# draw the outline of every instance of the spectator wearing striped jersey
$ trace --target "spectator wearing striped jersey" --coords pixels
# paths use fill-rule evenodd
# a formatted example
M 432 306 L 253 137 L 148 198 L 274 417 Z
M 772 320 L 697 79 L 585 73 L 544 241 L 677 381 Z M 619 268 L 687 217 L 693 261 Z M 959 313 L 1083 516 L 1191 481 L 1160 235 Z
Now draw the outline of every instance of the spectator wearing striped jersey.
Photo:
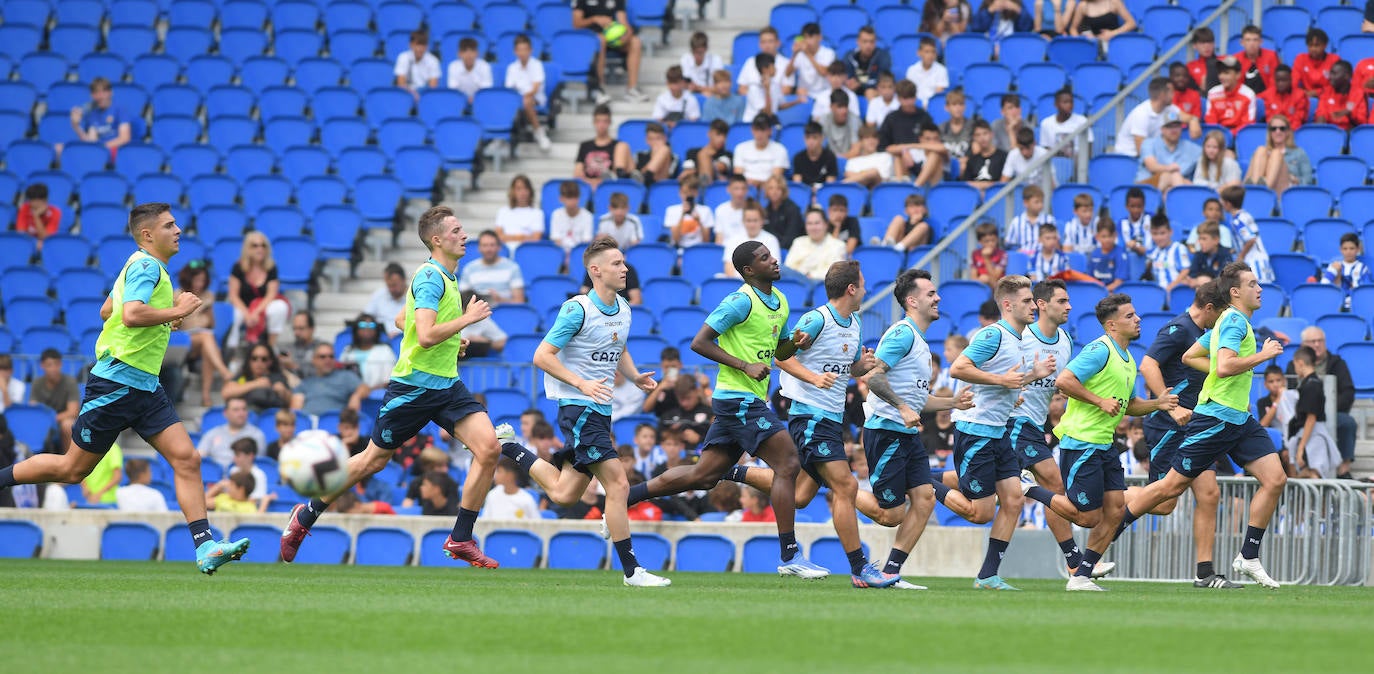
M 1153 247 L 1151 236 L 1151 228 L 1152 216 L 1146 212 L 1144 191 L 1137 187 L 1132 187 L 1126 192 L 1125 203 L 1127 217 L 1121 219 L 1118 224 L 1120 235 L 1120 245 L 1130 253 L 1141 256 L 1146 256 Z
M 1095 235 L 1094 204 L 1091 196 L 1086 193 L 1080 193 L 1073 198 L 1073 217 L 1068 219 L 1064 224 L 1063 240 L 1061 246 L 1062 251 L 1066 253 L 1078 251 L 1085 254 L 1091 251 L 1095 245 Z
M 1238 185 L 1233 185 L 1220 191 L 1221 204 L 1232 232 L 1232 237 L 1238 247 L 1236 257 L 1250 265 L 1260 283 L 1271 283 L 1274 279 L 1274 274 L 1267 252 L 1259 235 L 1259 229 L 1254 217 L 1243 208 L 1245 197 L 1245 187 Z
M 1185 245 L 1174 240 L 1172 227 L 1167 215 L 1158 212 L 1151 220 L 1150 231 L 1152 246 L 1147 255 L 1151 278 L 1161 287 L 1168 291 L 1180 285 L 1188 285 L 1187 281 L 1191 262 L 1189 251 Z
M 1007 224 L 1004 239 L 1007 250 L 1026 251 L 1033 251 L 1038 241 L 1040 227 L 1046 225 L 1055 226 L 1055 220 L 1045 207 L 1043 189 L 1037 185 L 1028 185 L 1022 190 L 1023 210 Z
M 1031 257 L 1028 263 L 1027 275 L 1035 282 L 1039 282 L 1070 269 L 1068 256 L 1061 251 L 1059 232 L 1055 224 L 1045 224 L 1040 226 L 1039 233 L 1040 248 Z
M 1374 283 L 1374 277 L 1369 268 L 1360 258 L 1362 247 L 1360 236 L 1350 231 L 1340 238 L 1341 259 L 1332 261 L 1322 272 L 1321 284 L 1335 285 L 1345 292 L 1344 308 L 1349 309 L 1350 295 L 1354 288 Z
M 1220 125 L 1230 130 L 1233 134 L 1256 119 L 1256 93 L 1241 81 L 1241 66 L 1238 59 L 1229 56 L 1218 61 L 1217 68 L 1220 84 L 1208 91 L 1208 109 L 1205 119 L 1207 123 Z

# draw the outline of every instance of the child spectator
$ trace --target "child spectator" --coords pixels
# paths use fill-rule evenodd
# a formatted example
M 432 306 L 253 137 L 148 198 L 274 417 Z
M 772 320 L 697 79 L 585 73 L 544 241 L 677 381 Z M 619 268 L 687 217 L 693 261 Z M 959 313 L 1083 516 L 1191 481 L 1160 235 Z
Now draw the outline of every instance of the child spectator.
M 878 95 L 876 88 L 882 74 L 891 72 L 891 58 L 888 50 L 877 46 L 877 37 L 875 28 L 869 24 L 859 29 L 855 48 L 845 55 L 843 62 L 847 72 L 846 87 L 870 99 Z
M 1219 190 L 1231 185 L 1241 185 L 1242 174 L 1238 162 L 1227 152 L 1224 132 L 1218 129 L 1211 129 L 1205 136 L 1196 167 L 1191 175 L 1193 184 Z
M 517 482 L 519 467 L 515 461 L 507 457 L 500 457 L 493 475 L 493 486 L 487 495 L 483 510 L 484 517 L 494 520 L 536 520 L 541 518 L 538 505 L 533 496 L 528 492 L 520 488 Z
M 116 508 L 121 511 L 144 512 L 167 512 L 168 508 L 164 495 L 157 490 L 149 486 L 152 480 L 152 476 L 147 459 L 130 459 L 124 464 L 130 481 L 128 485 L 116 488 Z
M 978 119 L 973 122 L 973 141 L 966 159 L 960 179 L 981 190 L 985 190 L 1000 181 L 1006 161 L 1007 153 L 996 146 L 991 126 L 984 119 Z
M 1274 276 L 1267 252 L 1259 235 L 1259 228 L 1253 216 L 1243 209 L 1245 194 L 1245 187 L 1234 185 L 1223 189 L 1220 193 L 1222 207 L 1229 219 L 1229 228 L 1232 234 L 1232 239 L 1240 246 L 1236 256 L 1250 265 L 1260 283 L 1268 283 L 1273 282 Z
M 1203 208 L 1203 223 L 1213 223 L 1218 225 L 1220 233 L 1220 245 L 1233 251 L 1235 247 L 1230 228 L 1221 226 L 1224 215 L 1220 200 L 1216 198 L 1209 198 L 1204 201 Z M 1189 233 L 1186 243 L 1190 250 L 1197 250 L 1199 227 L 1194 227 Z
M 1040 247 L 1031 257 L 1028 263 L 1028 275 L 1032 281 L 1038 282 L 1055 276 L 1070 269 L 1068 256 L 1061 251 L 1059 232 L 1056 226 L 1052 224 L 1040 225 L 1039 234 Z
M 1294 131 L 1309 119 L 1309 98 L 1304 92 L 1294 86 L 1294 73 L 1288 65 L 1279 65 L 1274 72 L 1274 85 L 1258 96 L 1265 109 L 1265 119 L 1271 121 L 1277 116 L 1284 116 Z
M 1055 115 L 1048 116 L 1041 121 L 1039 127 L 1040 143 L 1047 148 L 1052 148 L 1066 138 L 1071 137 L 1087 124 L 1087 117 L 1075 111 L 1076 98 L 1068 85 L 1056 92 L 1054 97 Z M 1072 158 L 1077 156 L 1077 138 L 1062 149 L 1057 156 Z M 1087 134 L 1087 141 L 1090 147 L 1093 140 L 1093 134 L 1090 129 Z M 1186 80 L 1186 70 L 1184 75 Z
M 1023 251 L 1031 251 L 1036 246 L 1040 227 L 1047 224 L 1052 226 L 1056 224 L 1054 218 L 1044 207 L 1044 191 L 1039 185 L 1031 184 L 1025 186 L 1022 192 L 1023 210 L 1008 223 L 1004 239 L 1006 247 L 1010 250 Z
M 1297 391 L 1288 389 L 1286 376 L 1282 368 L 1271 364 L 1264 370 L 1264 384 L 1267 394 L 1256 400 L 1256 414 L 1262 427 L 1272 428 L 1287 436 L 1287 428 L 1294 414 L 1298 395 Z
M 684 248 L 712 240 L 713 219 L 711 211 L 706 205 L 697 202 L 698 188 L 696 181 L 687 181 L 680 184 L 679 191 L 682 203 L 667 207 L 664 216 L 664 226 L 670 230 L 673 245 Z
M 111 82 L 103 77 L 95 77 L 89 87 L 91 100 L 88 104 L 74 107 L 70 110 L 70 122 L 78 141 L 104 144 L 111 152 L 112 160 L 119 148 L 132 141 L 132 115 L 113 101 L 113 94 Z M 55 148 L 60 155 L 62 145 L 58 144 Z
M 722 120 L 728 124 L 733 124 L 742 121 L 747 102 L 745 96 L 733 93 L 733 84 L 729 70 L 720 69 L 715 71 L 712 77 L 712 85 L 703 107 L 702 114 L 702 121 L 712 122 L 718 120 Z
M 770 504 L 768 494 L 748 485 L 743 485 L 740 492 L 740 500 L 741 508 L 739 522 L 775 522 L 775 512 Z
M 1293 369 L 1299 380 L 1297 401 L 1288 428 L 1287 447 L 1292 464 L 1301 478 L 1334 478 L 1341 463 L 1341 458 L 1335 442 L 1327 430 L 1325 393 L 1322 381 L 1316 372 L 1316 355 L 1311 347 L 1302 346 L 1293 355 Z
M 895 93 L 895 80 L 890 72 L 883 72 L 878 75 L 876 86 L 868 91 L 877 92 L 869 99 L 868 107 L 865 117 L 865 123 L 876 128 L 880 127 L 888 114 L 900 105 Z
M 683 162 L 682 171 L 679 177 L 680 182 L 695 181 L 704 186 L 731 175 L 733 168 L 733 155 L 726 146 L 730 125 L 723 119 L 715 119 L 710 121 L 707 131 L 707 144 L 701 147 L 689 149 Z
M 550 240 L 560 246 L 566 251 L 570 251 L 579 244 L 591 242 L 593 235 L 593 225 L 591 213 L 582 207 L 580 188 L 575 180 L 566 180 L 559 185 L 559 198 L 562 208 L 555 210 L 551 217 L 550 230 Z
M 1274 88 L 1274 73 L 1280 62 L 1274 50 L 1264 49 L 1262 45 L 1262 30 L 1254 25 L 1247 25 L 1242 29 L 1241 36 L 1242 50 L 1233 55 L 1240 63 L 1243 82 L 1254 92 L 1260 93 Z
M 622 192 L 613 192 L 609 201 L 609 213 L 601 215 L 598 224 L 597 235 L 608 235 L 615 239 L 622 250 L 635 246 L 643 239 L 643 228 L 638 216 L 629 212 L 629 198 Z
M 970 119 L 965 115 L 967 102 L 963 87 L 955 87 L 947 92 L 944 101 L 944 106 L 948 119 L 939 126 L 941 140 L 952 159 L 962 160 L 967 156 L 971 144 L 972 132 L 972 125 Z
M 791 270 L 813 281 L 823 281 L 832 263 L 845 260 L 848 256 L 845 244 L 831 234 L 825 213 L 818 208 L 812 207 L 805 215 L 805 235 L 798 237 L 791 243 L 785 264 L 786 269 Z
M 1139 187 L 1131 187 L 1127 192 L 1125 202 L 1127 217 L 1120 220 L 1119 226 L 1121 242 L 1121 246 L 1131 253 L 1143 256 L 1147 254 L 1149 249 L 1147 242 L 1151 237 L 1151 216 L 1145 212 L 1145 195 Z
M 526 175 L 518 174 L 513 177 L 508 190 L 508 204 L 499 209 L 494 220 L 496 233 L 506 244 L 512 254 L 522 242 L 543 240 L 544 233 L 544 216 L 542 210 L 535 207 L 532 183 Z
M 1341 259 L 1333 261 L 1322 271 L 1321 283 L 1340 287 L 1345 293 L 1343 308 L 1349 310 L 1350 294 L 1354 288 L 1374 283 L 1374 277 L 1368 267 L 1360 258 L 1362 247 L 1359 235 L 1350 232 L 1341 236 L 1340 241 Z
M 1048 161 L 1033 170 L 1029 166 L 1050 154 L 1046 148 L 1036 145 L 1034 131 L 1027 126 L 1022 126 L 1016 133 L 1016 146 L 1008 155 L 1003 167 L 1001 181 L 1005 182 L 1024 174 L 1028 176 L 1026 182 L 1030 184 L 1045 185 L 1052 189 L 1055 184 L 1053 165 Z
M 440 72 L 440 62 L 428 49 L 429 33 L 423 29 L 417 29 L 410 34 L 409 49 L 398 55 L 394 68 L 396 86 L 407 89 L 417 96 L 420 90 L 438 87 Z
M 462 92 L 471 103 L 477 91 L 493 87 L 494 81 L 490 65 L 485 59 L 479 58 L 477 40 L 471 37 L 463 37 L 458 43 L 458 59 L 449 64 L 447 75 L 447 88 Z
M 735 172 L 744 176 L 752 187 L 762 187 L 763 183 L 773 176 L 782 177 L 789 167 L 789 158 L 784 147 L 772 139 L 772 123 L 769 116 L 754 117 L 751 123 L 752 140 L 739 143 L 734 150 L 733 163 Z
M 766 26 L 759 31 L 758 44 L 758 52 L 752 59 L 747 59 L 740 69 L 738 75 L 738 90 L 741 95 L 747 96 L 751 90 L 762 82 L 762 63 L 760 57 L 767 55 L 775 65 L 779 55 L 780 40 L 776 29 L 771 26 Z M 790 77 L 782 77 L 779 83 L 781 92 L 785 94 L 793 93 L 794 80 Z
M 1352 86 L 1352 65 L 1343 59 L 1335 62 L 1329 69 L 1329 85 L 1320 93 L 1318 106 L 1314 116 L 1314 122 L 1333 124 L 1346 131 L 1350 131 L 1353 127 L 1367 123 L 1369 102 L 1366 89 Z
M 932 370 L 937 373 L 934 391 L 943 388 L 951 392 L 959 388 L 961 383 L 950 375 L 950 363 L 957 359 L 969 343 L 967 336 L 952 332 L 945 340 L 943 348 L 944 364 L 939 370 Z
M 1197 55 L 1197 59 L 1188 63 L 1187 67 L 1197 87 L 1202 91 L 1209 91 L 1220 83 L 1217 71 L 1217 63 L 1215 35 L 1211 28 L 1204 26 L 1193 31 L 1192 46 Z
M 1196 82 L 1192 78 L 1187 66 L 1178 61 L 1171 63 L 1169 71 L 1169 80 L 1173 90 L 1172 103 L 1180 112 L 1193 118 L 1201 119 L 1204 113 L 1201 102 L 1201 93 Z
M 749 185 L 744 176 L 737 174 L 729 175 L 727 190 L 730 198 L 716 207 L 713 216 L 715 228 L 715 241 L 721 243 L 743 235 L 742 214 L 749 200 Z
M 862 125 L 857 111 L 851 109 L 847 106 L 857 100 L 857 95 L 850 95 L 842 90 L 831 90 L 829 97 L 829 111 L 820 118 L 811 120 L 820 124 L 829 149 L 836 155 L 852 159 L 859 153 L 858 132 Z
M 1173 232 L 1169 219 L 1162 213 L 1157 213 L 1150 222 L 1150 231 L 1152 246 L 1147 254 L 1150 273 L 1155 282 L 1167 291 L 1170 291 L 1179 284 L 1187 285 L 1188 275 L 1191 262 L 1191 257 L 1186 246 L 1173 240 Z
M 24 202 L 18 210 L 16 222 L 16 231 L 32 235 L 35 239 L 37 248 L 40 252 L 46 238 L 57 234 L 62 216 L 62 210 L 48 201 L 49 189 L 45 183 L 33 183 L 26 188 L 24 194 Z
M 593 118 L 595 137 L 580 144 L 574 168 L 574 176 L 588 183 L 594 189 L 606 180 L 625 177 L 629 175 L 632 159 L 629 145 L 610 135 L 611 113 L 609 106 L 601 104 L 594 109 Z
M 980 247 L 971 253 L 970 260 L 970 266 L 974 279 L 995 288 L 997 283 L 1005 274 L 1007 259 L 1006 251 L 1000 246 L 1000 239 L 996 224 L 992 222 L 982 222 L 975 229 L 975 235 Z
M 838 177 L 837 158 L 830 148 L 825 147 L 824 140 L 825 133 L 821 124 L 812 121 L 807 123 L 804 129 L 804 148 L 792 157 L 793 181 L 811 186 L 813 190 L 823 184 L 836 181 Z M 833 95 L 840 92 L 832 92 Z
M 755 56 L 754 62 L 758 70 L 759 84 L 747 86 L 746 103 L 741 121 L 751 122 L 762 113 L 775 114 L 781 109 L 795 105 L 798 101 L 783 101 L 782 78 L 778 76 L 774 58 L 770 55 L 761 53 Z
M 250 493 L 257 487 L 252 473 L 241 472 L 233 474 L 228 480 L 215 483 L 205 492 L 206 509 L 224 513 L 239 513 L 248 514 L 266 511 L 267 502 L 265 498 L 260 507 L 250 497 Z
M 682 121 L 697 121 L 702 116 L 696 97 L 687 93 L 687 81 L 680 66 L 675 65 L 668 68 L 665 75 L 666 90 L 657 97 L 653 110 L 653 117 L 670 130 Z
M 1094 204 L 1091 196 L 1085 192 L 1074 196 L 1073 203 L 1074 217 L 1064 222 L 1064 239 L 1062 248 L 1065 253 L 1076 251 L 1086 253 L 1093 249 L 1095 239 Z
M 833 95 L 838 93 L 844 96 L 843 105 L 848 109 L 848 118 L 854 120 L 857 125 L 862 117 L 858 102 L 859 94 L 849 89 L 846 84 L 847 77 L 844 63 L 838 62 L 833 62 L 828 66 L 825 74 L 830 86 L 828 90 L 823 93 L 819 92 L 815 93 L 812 109 L 812 119 L 819 122 L 831 114 L 838 98 Z
M 878 149 L 878 132 L 871 127 L 865 126 L 858 131 L 859 147 L 857 155 L 846 162 L 844 182 L 860 184 L 871 188 L 889 179 L 893 174 L 893 156 Z
M 1009 152 L 1013 150 L 1018 131 L 1028 124 L 1028 120 L 1024 119 L 1020 95 L 1009 93 L 1001 96 L 1001 119 L 994 121 L 991 125 L 994 142 L 998 150 Z
M 1098 221 L 1096 232 L 1097 246 L 1089 256 L 1088 264 L 1091 275 L 1098 281 L 1104 285 L 1108 292 L 1113 292 L 1129 279 L 1129 262 L 1125 250 L 1117 245 L 1118 235 L 1115 225 L 1111 221 L 1109 214 L 1105 213 Z
M 948 88 L 950 84 L 947 68 L 936 60 L 938 47 L 936 41 L 930 37 L 922 37 L 919 41 L 917 54 L 919 60 L 908 68 L 905 74 L 905 79 L 915 84 L 917 92 L 917 98 L 923 107 L 927 105 L 930 98 Z
M 551 142 L 540 123 L 537 109 L 546 103 L 544 85 L 546 80 L 543 66 L 541 61 L 532 57 L 532 46 L 529 37 L 521 33 L 514 40 L 514 50 L 516 59 L 508 65 L 505 77 L 504 86 L 515 90 L 522 95 L 525 120 L 531 128 L 539 148 L 546 153 L 551 149 Z
M 833 49 L 824 45 L 820 25 L 812 21 L 803 25 L 793 44 L 793 54 L 783 74 L 787 78 L 795 79 L 796 92 L 798 100 L 813 99 L 824 99 L 831 89 L 831 84 L 827 76 L 829 66 L 836 62 L 836 55 Z
M 827 214 L 831 234 L 846 245 L 847 253 L 851 255 L 861 241 L 861 228 L 857 218 L 849 214 L 849 206 L 847 198 L 841 194 L 832 194 L 829 199 L 827 205 Z
M 689 52 L 682 55 L 679 65 L 681 72 L 687 81 L 687 89 L 692 93 L 707 94 L 713 89 L 713 83 L 712 78 L 714 73 L 725 70 L 725 65 L 720 57 L 709 52 L 709 39 L 706 33 L 697 30 L 691 37 L 689 43 Z
M 726 240 L 724 245 L 722 258 L 724 275 L 731 278 L 739 278 L 739 273 L 734 268 L 732 261 L 733 251 L 741 244 L 752 241 L 757 241 L 764 244 L 770 252 L 781 250 L 778 238 L 764 229 L 765 216 L 763 207 L 751 199 L 743 210 L 743 230 L 740 236 L 732 240 Z
M 678 172 L 679 158 L 668 143 L 665 129 L 655 121 L 645 125 L 645 141 L 648 148 L 637 153 L 635 157 L 635 168 L 637 176 L 647 187 L 658 181 L 670 179 Z
M 894 173 L 899 179 L 910 180 L 914 175 L 914 185 L 918 187 L 931 187 L 943 181 L 949 164 L 949 150 L 941 140 L 939 128 L 932 123 L 924 123 L 919 129 L 918 142 L 907 146 L 907 148 L 898 159 L 893 159 Z
M 1220 226 L 1211 222 L 1205 222 L 1196 227 L 1198 250 L 1193 255 L 1187 278 L 1187 284 L 1195 288 L 1219 276 L 1223 268 L 1233 260 L 1231 249 L 1220 245 Z
M 1292 70 L 1296 80 L 1296 87 L 1309 97 L 1319 97 L 1329 84 L 1329 73 L 1331 68 L 1340 58 L 1334 54 L 1327 52 L 1329 38 L 1326 32 L 1320 28 L 1312 27 L 1307 31 L 1306 38 L 1307 53 L 1297 55 L 1292 65 Z
M 907 251 L 933 242 L 933 228 L 927 220 L 928 209 L 925 197 L 916 193 L 907 196 L 904 202 L 904 215 L 895 215 L 891 221 L 881 242 L 875 241 L 871 243 L 890 246 L 900 251 Z
M 233 462 L 229 468 L 229 476 L 243 472 L 249 473 L 254 479 L 254 486 L 249 495 L 250 499 L 261 499 L 267 494 L 267 479 L 264 471 L 256 466 L 254 462 L 258 454 L 257 442 L 252 438 L 241 438 L 230 445 L 233 452 Z
M 1206 123 L 1219 125 L 1229 130 L 1234 134 L 1252 122 L 1256 116 L 1256 93 L 1241 82 L 1240 63 L 1235 57 L 1228 57 L 1218 60 L 1217 69 L 1220 84 L 1208 91 L 1208 109 L 1205 119 Z

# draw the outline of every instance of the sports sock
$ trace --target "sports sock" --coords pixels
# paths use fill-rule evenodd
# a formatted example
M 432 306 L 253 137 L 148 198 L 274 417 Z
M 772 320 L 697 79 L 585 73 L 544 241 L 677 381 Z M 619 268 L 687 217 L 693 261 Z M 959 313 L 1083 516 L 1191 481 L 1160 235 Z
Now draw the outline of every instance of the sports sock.
M 1088 549 L 1083 552 L 1083 558 L 1074 575 L 1091 578 L 1094 569 L 1101 557 L 1102 553 Z
M 1028 498 L 1043 504 L 1046 508 L 1050 508 L 1054 494 L 1055 493 L 1039 485 L 1036 485 L 1029 488 L 1025 494 L 1026 498 Z
M 648 492 L 648 482 L 642 482 L 630 486 L 627 499 L 627 505 L 634 505 L 650 498 Z
M 516 443 L 510 442 L 502 444 L 501 451 L 502 455 L 518 463 L 522 469 L 528 472 L 538 458 L 537 454 Z
M 745 483 L 748 467 L 746 466 L 736 464 L 729 468 L 723 479 L 734 482 L 741 483 Z
M 322 515 L 330 505 L 317 498 L 312 500 L 297 514 L 297 521 L 304 528 L 309 529 L 315 524 L 319 516 Z
M 0 469 L 0 489 L 3 489 L 11 487 L 17 484 L 13 476 L 14 465 L 11 465 L 4 468 Z
M 1215 573 L 1214 564 L 1211 560 L 1206 562 L 1197 562 L 1197 579 L 1204 579 L 1216 574 Z
M 937 479 L 932 479 L 931 483 L 930 483 L 934 490 L 936 500 L 943 505 L 947 496 L 951 490 L 950 488 Z
M 455 524 L 452 531 L 451 538 L 456 542 L 466 541 L 472 539 L 472 530 L 479 513 L 475 511 L 460 507 Z
M 187 525 L 192 537 L 193 547 L 198 548 L 204 542 L 213 540 L 213 536 L 207 519 L 202 518 L 188 523 Z
M 908 557 L 908 553 L 896 548 L 892 548 L 883 569 L 884 573 L 891 575 L 899 574 L 902 566 Z
M 779 532 L 779 539 L 781 551 L 781 560 L 784 562 L 789 562 L 799 553 L 799 547 L 796 540 L 795 532 Z
M 1067 567 L 1076 569 L 1082 561 L 1083 554 L 1076 544 L 1074 539 L 1071 537 L 1063 541 L 1058 542 L 1066 561 Z
M 989 538 L 989 542 L 984 561 L 977 578 L 980 580 L 986 579 L 997 575 L 1001 561 L 1009 544 L 1009 541 L 992 538 Z
M 1244 559 L 1254 559 L 1258 558 L 1260 545 L 1266 530 L 1263 528 L 1251 526 L 1247 526 L 1246 535 L 1240 553 Z
M 637 559 L 633 551 L 631 538 L 627 538 L 613 542 L 616 551 L 622 566 L 625 577 L 629 577 L 633 575 L 635 568 L 639 566 Z
M 860 574 L 867 561 L 863 553 L 862 546 L 860 548 L 846 553 L 851 569 L 851 574 L 856 576 Z
M 1133 513 L 1128 506 L 1124 510 L 1123 517 L 1121 523 L 1118 527 L 1116 532 L 1113 538 L 1113 542 L 1118 539 L 1123 532 L 1133 523 L 1137 520 L 1139 516 Z

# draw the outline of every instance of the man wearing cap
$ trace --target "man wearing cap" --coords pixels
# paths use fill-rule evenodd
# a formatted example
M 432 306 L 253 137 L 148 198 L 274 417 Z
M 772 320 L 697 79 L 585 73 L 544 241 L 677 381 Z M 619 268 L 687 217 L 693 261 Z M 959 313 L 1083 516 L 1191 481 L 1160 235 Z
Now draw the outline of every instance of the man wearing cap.
M 1256 118 L 1256 96 L 1253 90 L 1241 82 L 1240 63 L 1233 55 L 1218 60 L 1217 69 L 1220 84 L 1210 89 L 1207 94 L 1209 107 L 1206 117 L 1207 124 L 1215 124 L 1226 127 L 1233 135 Z
M 1191 184 L 1187 176 L 1191 176 L 1201 155 L 1201 149 L 1198 144 L 1182 138 L 1182 122 L 1177 110 L 1170 108 L 1163 113 L 1163 124 L 1158 135 L 1147 139 L 1141 145 L 1141 160 L 1135 182 L 1153 184 L 1163 193 L 1175 186 Z

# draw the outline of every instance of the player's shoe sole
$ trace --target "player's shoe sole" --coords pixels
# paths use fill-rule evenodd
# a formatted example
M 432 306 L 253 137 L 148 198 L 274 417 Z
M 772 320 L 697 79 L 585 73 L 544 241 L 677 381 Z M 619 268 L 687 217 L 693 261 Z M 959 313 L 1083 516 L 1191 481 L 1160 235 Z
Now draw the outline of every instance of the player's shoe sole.
M 1236 573 L 1245 575 L 1258 584 L 1268 589 L 1280 589 L 1280 584 L 1267 574 L 1258 558 L 1252 559 L 1244 559 L 1238 554 L 1233 561 L 1232 568 Z
M 1071 576 L 1066 586 L 1066 591 L 1090 591 L 1103 592 L 1107 590 L 1093 582 L 1091 578 L 1076 575 Z
M 292 563 L 304 540 L 309 534 L 309 530 L 298 523 L 298 515 L 307 505 L 299 504 L 292 509 L 287 527 L 283 530 L 280 542 L 280 558 L 285 563 Z
M 793 559 L 778 566 L 777 570 L 780 576 L 793 576 L 805 579 L 820 579 L 829 576 L 828 570 L 813 563 L 806 559 L 798 553 Z
M 494 431 L 498 440 L 499 444 L 513 441 L 515 438 L 515 433 L 513 427 L 508 423 L 503 423 L 494 427 Z
M 469 540 L 458 542 L 449 537 L 443 547 L 443 553 L 451 559 L 465 561 L 474 567 L 483 568 L 499 568 L 499 563 L 481 552 L 475 541 Z
M 1000 590 L 1007 591 L 1019 591 L 1019 589 L 1012 586 L 1002 579 L 997 575 L 983 579 L 975 579 L 973 586 L 976 589 Z
M 210 541 L 203 543 L 197 551 L 197 562 L 198 570 L 207 575 L 212 575 L 225 564 L 241 559 L 250 547 L 250 539 L 241 539 L 232 543 L 227 541 L 220 542 Z
M 1105 562 L 1099 561 L 1094 567 L 1092 574 L 1092 579 L 1099 579 L 1111 574 L 1117 566 L 1115 562 Z M 1073 567 L 1067 567 L 1069 577 L 1075 576 L 1077 569 Z
M 1243 585 L 1231 581 L 1223 575 L 1213 574 L 1205 578 L 1196 578 L 1193 582 L 1194 587 L 1200 589 L 1243 589 Z
M 927 586 L 912 583 L 905 580 L 899 580 L 890 586 L 892 589 L 905 590 L 928 590 Z
M 637 567 L 631 576 L 623 578 L 624 585 L 632 587 L 670 587 L 672 583 L 670 579 L 652 574 L 642 567 Z

